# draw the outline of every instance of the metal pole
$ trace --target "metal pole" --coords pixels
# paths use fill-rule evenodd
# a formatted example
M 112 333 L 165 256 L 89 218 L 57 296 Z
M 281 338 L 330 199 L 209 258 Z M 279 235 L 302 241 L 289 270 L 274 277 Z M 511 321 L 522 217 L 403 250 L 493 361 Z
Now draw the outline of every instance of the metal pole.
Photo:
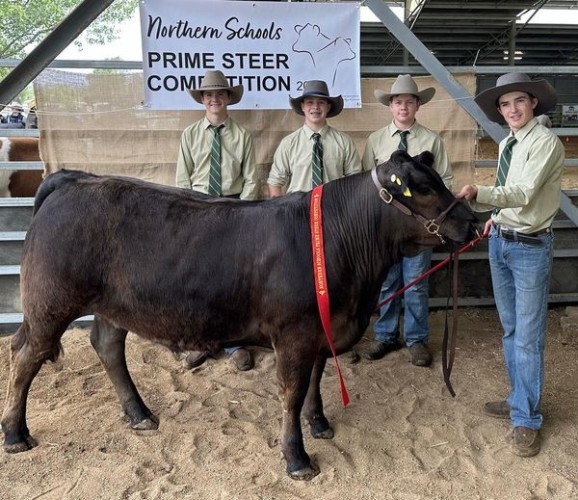
M 404 3 L 404 23 L 405 25 L 409 16 L 410 12 L 409 0 L 405 0 Z M 406 47 L 404 45 L 403 50 L 403 57 L 402 61 L 403 65 L 409 65 L 409 53 Z
M 11 101 L 47 66 L 99 16 L 114 0 L 85 0 L 70 14 L 36 47 L 31 51 L 29 55 L 0 82 L 0 103 L 7 103 Z
M 515 19 L 512 21 L 510 33 L 509 38 L 509 42 L 508 47 L 509 45 L 508 56 L 508 65 L 513 66 L 515 65 L 516 40 L 516 35 L 517 35 Z

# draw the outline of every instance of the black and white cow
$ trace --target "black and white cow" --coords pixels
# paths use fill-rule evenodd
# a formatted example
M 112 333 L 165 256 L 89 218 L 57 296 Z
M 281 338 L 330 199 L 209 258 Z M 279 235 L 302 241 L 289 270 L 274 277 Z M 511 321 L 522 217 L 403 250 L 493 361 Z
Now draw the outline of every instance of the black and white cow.
M 90 339 L 115 388 L 126 416 L 134 429 L 157 429 L 158 421 L 140 397 L 128 371 L 125 356 L 125 340 L 128 330 L 174 350 L 211 350 L 240 345 L 273 346 L 276 356 L 276 368 L 283 410 L 281 447 L 290 477 L 309 480 L 319 472 L 305 451 L 300 420 L 302 412 L 315 438 L 332 438 L 333 432 L 324 414 L 319 385 L 329 351 L 318 311 L 314 284 L 310 227 L 310 193 L 298 193 L 260 202 L 205 198 L 190 191 L 120 177 L 100 176 L 64 170 L 47 177 L 37 193 L 33 222 L 27 234 L 22 259 L 21 289 L 24 321 L 12 339 L 10 380 L 2 421 L 5 451 L 13 453 L 27 450 L 37 445 L 26 424 L 26 403 L 30 385 L 44 362 L 58 358 L 61 348 L 60 339 L 70 323 L 81 315 L 96 314 Z M 398 151 L 372 174 L 368 172 L 327 183 L 323 188 L 322 210 L 331 322 L 337 353 L 348 351 L 365 332 L 377 302 L 380 286 L 393 262 L 440 242 L 429 222 L 447 212 L 438 232 L 460 244 L 474 237 L 476 219 L 465 206 L 456 202 L 432 167 L 433 157 L 427 152 L 415 158 Z M 390 194 L 403 211 L 386 202 Z

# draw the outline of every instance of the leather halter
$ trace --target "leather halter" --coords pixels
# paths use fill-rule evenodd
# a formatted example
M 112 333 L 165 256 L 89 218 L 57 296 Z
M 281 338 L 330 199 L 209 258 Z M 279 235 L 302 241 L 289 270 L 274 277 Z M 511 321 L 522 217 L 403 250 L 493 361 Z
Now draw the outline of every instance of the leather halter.
M 374 183 L 378 190 L 380 198 L 386 203 L 392 205 L 403 213 L 412 216 L 422 224 L 429 233 L 437 236 L 442 244 L 446 242 L 445 241 L 439 231 L 441 225 L 447 217 L 449 213 L 459 201 L 456 197 L 449 206 L 435 219 L 428 219 L 419 214 L 414 212 L 408 207 L 397 200 L 393 196 L 379 181 L 376 170 L 375 168 L 371 170 L 371 176 Z
M 450 377 L 453 366 L 455 355 L 457 335 L 458 301 L 458 257 L 460 253 L 470 248 L 475 243 L 480 240 L 483 236 L 479 234 L 478 238 L 460 250 L 450 252 L 450 256 L 441 263 L 435 266 L 402 289 L 396 293 L 400 293 L 399 294 L 423 279 L 449 261 L 453 261 L 454 265 L 451 274 L 453 301 L 453 323 L 452 327 L 451 338 L 448 326 L 447 307 L 442 349 L 442 368 L 444 381 L 448 390 L 453 397 L 455 397 L 455 392 L 450 381 Z M 434 234 L 444 243 L 443 237 L 439 232 L 439 228 L 449 213 L 459 201 L 456 197 L 445 210 L 435 219 L 427 219 L 420 214 L 416 214 L 410 209 L 399 201 L 395 200 L 389 191 L 380 184 L 377 176 L 376 169 L 372 169 L 371 174 L 374 183 L 378 189 L 380 198 L 386 203 L 393 205 L 403 213 L 414 217 L 423 224 L 429 233 Z M 395 293 L 388 301 L 397 296 Z

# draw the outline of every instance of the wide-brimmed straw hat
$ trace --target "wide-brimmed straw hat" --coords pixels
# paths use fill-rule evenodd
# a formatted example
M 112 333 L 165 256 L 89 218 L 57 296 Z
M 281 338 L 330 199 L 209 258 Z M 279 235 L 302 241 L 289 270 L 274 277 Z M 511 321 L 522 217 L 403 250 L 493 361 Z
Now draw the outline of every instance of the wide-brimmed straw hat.
M 230 86 L 228 80 L 222 72 L 218 70 L 208 70 L 202 80 L 200 87 L 197 89 L 189 89 L 189 92 L 195 101 L 202 104 L 202 92 L 206 91 L 227 90 L 230 96 L 230 105 L 236 104 L 241 101 L 244 89 L 242 85 Z
M 383 91 L 379 89 L 374 90 L 374 94 L 375 98 L 384 105 L 389 105 L 392 97 L 402 94 L 409 94 L 417 96 L 421 104 L 425 104 L 431 100 L 435 94 L 436 90 L 434 87 L 430 87 L 423 90 L 419 91 L 416 83 L 409 73 L 405 75 L 399 75 L 393 84 L 389 93 Z
M 9 107 L 13 109 L 16 109 L 20 111 L 23 111 L 24 108 L 23 107 L 19 102 L 15 101 L 13 101 L 10 105 Z
M 521 73 L 507 73 L 498 78 L 495 87 L 483 91 L 474 98 L 474 99 L 490 120 L 502 124 L 506 123 L 503 117 L 498 110 L 498 99 L 503 95 L 507 93 L 516 91 L 525 92 L 537 98 L 539 102 L 534 110 L 534 116 L 538 116 L 545 113 L 554 107 L 557 102 L 557 95 L 555 90 L 548 81 L 544 79 L 538 80 L 531 80 L 527 74 Z
M 310 80 L 305 83 L 303 90 L 303 94 L 301 96 L 294 98 L 290 97 L 289 100 L 292 108 L 298 115 L 305 116 L 301 108 L 301 104 L 306 97 L 317 97 L 325 99 L 331 104 L 330 110 L 327 114 L 327 119 L 338 115 L 342 111 L 344 104 L 343 99 L 341 95 L 333 97 L 329 96 L 329 91 L 326 82 L 319 80 Z

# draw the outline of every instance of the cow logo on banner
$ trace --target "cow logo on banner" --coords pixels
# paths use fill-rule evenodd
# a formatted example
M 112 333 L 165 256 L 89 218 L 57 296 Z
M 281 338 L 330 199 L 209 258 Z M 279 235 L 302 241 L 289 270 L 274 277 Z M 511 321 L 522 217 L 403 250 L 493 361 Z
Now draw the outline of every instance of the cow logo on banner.
M 288 97 L 302 94 L 304 84 L 308 79 L 323 80 L 328 84 L 331 95 L 343 95 L 345 108 L 361 107 L 359 30 L 360 22 L 360 5 L 355 3 L 246 2 L 221 0 L 141 0 L 140 6 L 145 94 L 145 104 L 152 109 L 202 109 L 202 105 L 191 99 L 187 89 L 199 88 L 205 72 L 210 69 L 222 70 L 232 86 L 243 85 L 244 93 L 242 101 L 234 109 L 285 109 L 289 108 Z M 219 1 L 223 8 L 216 8 Z

